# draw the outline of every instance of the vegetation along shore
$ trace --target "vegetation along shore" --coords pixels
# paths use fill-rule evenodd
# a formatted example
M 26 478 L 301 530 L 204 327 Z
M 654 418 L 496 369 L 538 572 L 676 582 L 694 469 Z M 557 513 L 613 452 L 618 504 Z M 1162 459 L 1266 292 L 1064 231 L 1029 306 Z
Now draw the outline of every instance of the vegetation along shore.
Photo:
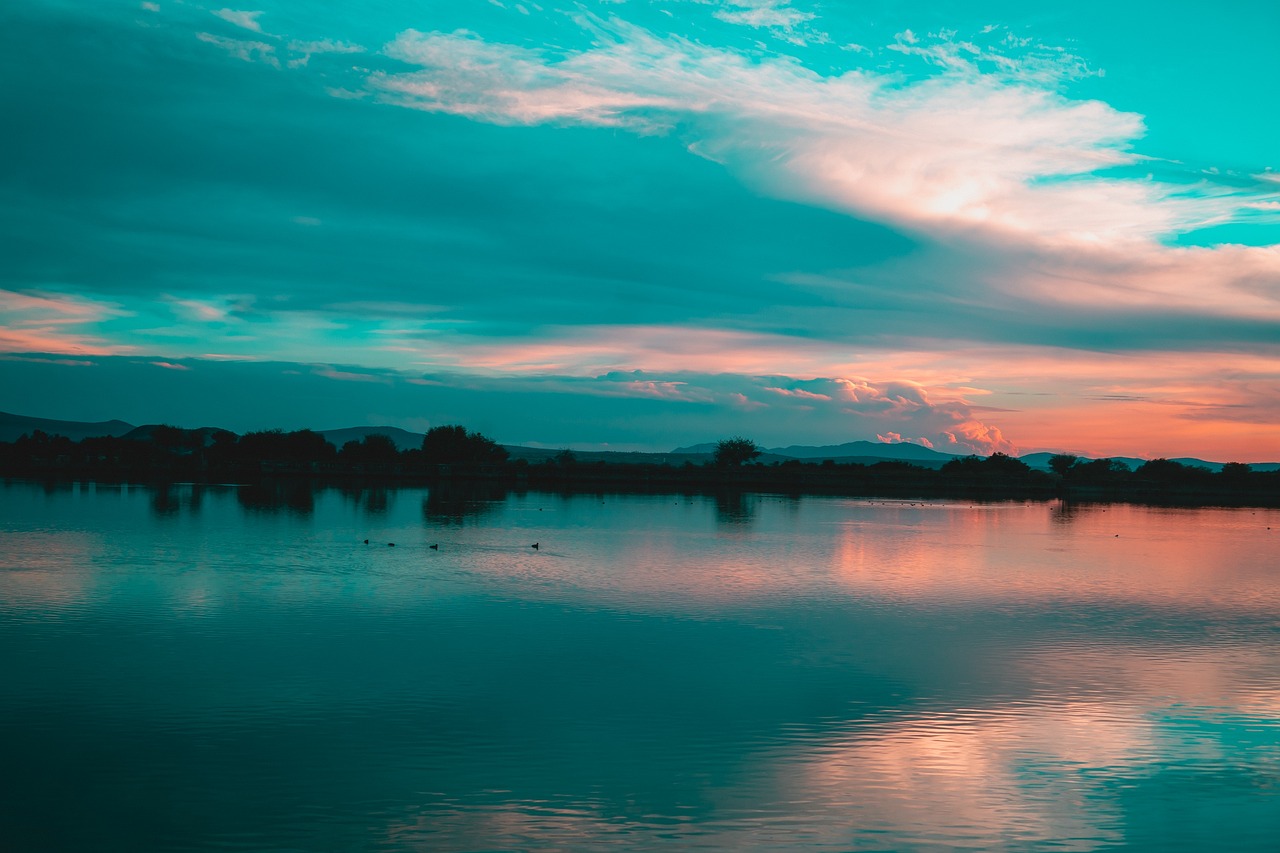
M 1135 468 L 1114 459 L 1085 460 L 1066 454 L 1049 457 L 1045 471 L 1009 455 L 956 457 L 936 467 L 895 459 L 856 461 L 785 459 L 761 460 L 761 450 L 750 438 L 734 437 L 721 440 L 706 453 L 616 454 L 617 460 L 565 450 L 519 457 L 484 435 L 456 425 L 435 427 L 422 436 L 421 446 L 402 450 L 389 436 L 375 433 L 344 442 L 340 448 L 313 430 L 251 432 L 241 435 L 218 429 L 184 429 L 163 425 L 136 429 L 126 435 L 71 438 L 36 430 L 0 444 L 0 476 L 135 482 L 258 483 L 269 479 L 350 480 L 415 483 L 482 483 L 497 487 L 582 491 L 744 490 L 902 497 L 965 497 L 991 500 L 1063 498 L 1185 504 L 1280 505 L 1280 470 L 1255 470 L 1246 464 L 1228 463 L 1216 470 L 1166 459 L 1147 460 Z

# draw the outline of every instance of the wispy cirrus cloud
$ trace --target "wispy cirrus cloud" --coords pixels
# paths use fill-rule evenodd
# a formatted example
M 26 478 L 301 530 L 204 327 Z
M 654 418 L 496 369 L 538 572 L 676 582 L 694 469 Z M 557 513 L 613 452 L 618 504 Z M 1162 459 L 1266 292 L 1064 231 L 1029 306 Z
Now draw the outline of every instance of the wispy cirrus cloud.
M 204 32 L 196 33 L 196 38 L 202 42 L 212 45 L 223 50 L 235 58 L 247 62 L 262 62 L 278 68 L 280 64 L 276 54 L 276 45 L 258 40 L 248 40 L 235 38 Z
M 769 30 L 777 37 L 798 45 L 829 40 L 826 34 L 816 31 L 799 29 L 816 18 L 815 13 L 795 8 L 789 0 L 694 0 L 701 3 L 709 3 L 718 7 L 713 14 L 715 18 L 728 23 Z
M 1278 194 L 1268 181 L 1246 183 L 1127 172 L 1144 162 L 1132 149 L 1144 129 L 1141 117 L 1095 101 L 1073 101 L 1058 92 L 1058 82 L 1095 73 L 1076 56 L 1003 35 L 1001 50 L 958 40 L 953 33 L 900 34 L 891 50 L 928 61 L 937 71 L 913 82 L 866 70 L 825 77 L 787 59 L 755 59 L 675 38 L 662 38 L 619 21 L 595 22 L 591 48 L 554 54 L 488 42 L 470 33 L 403 33 L 385 50 L 421 70 L 372 76 L 369 83 L 386 101 L 498 124 L 550 124 L 622 127 L 643 134 L 679 132 L 693 153 L 715 160 L 764 193 L 846 211 L 928 235 L 927 249 L 894 263 L 829 273 L 828 294 L 851 310 L 887 300 L 919 307 L 913 314 L 885 313 L 880 331 L 901 343 L 913 334 L 1028 344 L 1039 341 L 1092 349 L 1216 349 L 1233 341 L 1262 346 L 1280 327 L 1280 248 L 1262 246 L 1172 247 L 1163 241 L 1179 232 L 1271 215 Z M 783 319 L 833 343 L 852 335 L 847 314 L 775 307 L 765 326 Z M 757 356 L 792 365 L 809 343 L 793 340 L 775 348 L 724 346 L 723 370 L 744 370 Z M 551 369 L 568 340 L 561 336 L 528 365 Z M 658 365 L 646 360 L 640 345 L 630 364 Z M 781 277 L 803 285 L 803 274 Z
M 83 296 L 39 291 L 22 292 L 0 289 L 0 352 L 66 353 L 107 355 L 133 351 L 135 347 L 114 342 L 98 333 L 95 326 L 109 319 L 124 316 L 128 313 L 114 303 L 93 300 Z
M 256 33 L 263 33 L 262 27 L 258 19 L 263 15 L 263 11 L 253 11 L 235 10 L 228 8 L 223 8 L 211 12 L 217 17 L 227 22 Z
M 343 370 L 327 365 L 321 365 L 314 368 L 312 372 L 316 376 L 336 381 L 387 384 L 391 383 L 391 377 L 381 372 L 375 371 L 363 371 Z
M 141 70 L 99 40 L 49 78 L 78 124 L 64 139 L 79 156 L 55 158 L 35 109 L 14 123 L 14 150 L 27 159 L 6 186 L 6 288 L 21 293 L 78 291 L 137 313 L 64 326 L 61 348 L 73 333 L 166 362 L 198 354 L 437 371 L 461 388 L 468 375 L 530 388 L 540 375 L 572 382 L 643 371 L 579 396 L 693 412 L 703 405 L 787 422 L 798 437 L 839 409 L 837 389 L 775 382 L 768 390 L 681 379 L 679 374 L 865 378 L 876 389 L 901 380 L 926 389 L 925 413 L 952 403 L 968 407 L 917 428 L 900 405 L 877 422 L 865 413 L 889 397 L 860 399 L 859 436 L 941 441 L 960 415 L 1026 448 L 1065 447 L 1079 434 L 1101 437 L 1091 452 L 1192 452 L 1238 440 L 1265 446 L 1280 327 L 1280 267 L 1274 246 L 1205 245 L 1239 235 L 1258 245 L 1280 217 L 1280 183 L 1255 155 L 1222 163 L 1147 159 L 1144 148 L 1175 157 L 1177 145 L 1157 144 L 1165 115 L 1128 113 L 1079 93 L 1116 94 L 1119 74 L 1100 79 L 1098 42 L 1030 17 L 1003 27 L 912 8 L 879 17 L 802 0 L 681 1 L 687 19 L 661 16 L 678 5 L 609 4 L 610 19 L 574 4 L 519 18 L 484 4 L 437 7 L 412 19 L 390 8 L 359 16 L 328 7 L 307 18 L 168 3 L 140 29 L 132 9 L 112 33 L 143 38 L 161 73 Z M 46 7 L 44 24 L 9 37 L 19 65 L 37 58 L 36 45 L 83 23 Z M 36 327 L 7 324 L 11 347 L 39 349 Z M 818 46 L 819 27 L 863 46 L 857 51 Z M 258 301 L 242 307 L 229 295 L 249 291 Z M 353 380 L 342 394 L 384 385 Z M 113 81 L 90 98 L 89 78 Z M 207 110 L 174 110 L 196 96 Z M 151 152 L 190 151 L 181 162 Z
M 260 62 L 279 68 L 286 66 L 292 69 L 299 69 L 307 66 L 314 55 L 352 55 L 366 52 L 366 48 L 349 41 L 331 38 L 309 39 L 286 38 L 264 30 L 260 21 L 263 11 L 246 11 L 223 8 L 211 12 L 218 18 L 262 37 L 261 39 L 241 38 L 205 32 L 196 33 L 199 40 L 220 48 L 236 58 L 250 62 Z
M 347 55 L 364 53 L 366 49 L 360 45 L 344 41 L 329 39 L 307 41 L 291 40 L 286 45 L 292 56 L 288 61 L 289 67 L 296 68 L 307 65 L 313 56 L 326 54 Z
M 181 319 L 203 323 L 224 323 L 240 321 L 251 315 L 254 309 L 255 298 L 249 295 L 211 296 L 200 298 L 166 295 L 162 301 L 169 305 L 174 314 Z
M 1054 74 L 1077 74 L 1075 58 L 1056 54 L 1021 59 L 939 40 L 928 46 L 900 42 L 900 51 L 924 54 L 941 65 L 940 72 L 905 86 L 897 75 L 862 70 L 824 77 L 789 59 L 755 59 L 673 37 L 662 38 L 621 21 L 589 22 L 597 38 L 590 49 L 553 53 L 486 41 L 475 34 L 405 31 L 385 49 L 391 57 L 420 67 L 416 72 L 374 74 L 369 83 L 384 99 L 419 109 L 459 114 L 487 122 L 521 124 L 552 123 L 626 127 L 641 133 L 664 133 L 680 126 L 693 152 L 722 163 L 765 190 L 920 227 L 983 228 L 1041 238 L 1097 242 L 1144 240 L 1219 221 L 1256 199 L 1206 185 L 1195 187 L 1105 176 L 1099 170 L 1140 162 L 1130 147 L 1143 131 L 1142 118 L 1095 101 L 1071 101 L 1042 83 Z

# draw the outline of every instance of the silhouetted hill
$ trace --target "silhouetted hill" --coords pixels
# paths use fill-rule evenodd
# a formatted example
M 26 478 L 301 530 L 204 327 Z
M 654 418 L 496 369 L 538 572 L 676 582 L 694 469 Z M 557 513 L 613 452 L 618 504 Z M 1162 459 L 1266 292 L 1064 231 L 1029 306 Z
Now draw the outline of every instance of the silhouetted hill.
M 871 464 L 882 461 L 906 461 L 931 467 L 938 467 L 955 458 L 954 454 L 948 454 L 910 443 L 888 443 L 859 440 L 838 445 L 818 446 L 795 445 L 764 449 L 758 460 L 765 463 L 795 459 L 810 462 L 819 462 L 829 459 L 842 464 L 850 463 Z M 714 454 L 718 444 L 712 442 L 674 449 L 673 454 L 692 455 L 709 458 Z
M 851 457 L 913 461 L 919 460 L 936 461 L 942 464 L 955 458 L 955 454 L 945 453 L 912 443 L 888 443 L 859 440 L 837 445 L 816 447 L 799 445 L 777 448 L 770 448 L 768 452 L 783 456 L 806 460 L 843 459 Z
M 50 435 L 60 435 L 76 441 L 91 437 L 108 436 L 115 437 L 122 436 L 134 429 L 133 425 L 119 420 L 100 422 L 86 422 L 55 420 L 0 412 L 0 441 L 12 442 L 16 440 L 24 434 L 31 434 L 38 430 Z
M 348 441 L 362 441 L 366 436 L 377 434 L 389 437 L 400 451 L 421 449 L 425 434 L 412 432 L 392 426 L 358 426 L 338 429 L 318 430 L 316 431 L 339 450 Z
M 597 451 L 571 450 L 573 457 L 578 463 L 590 463 L 599 462 L 633 464 L 659 464 L 682 465 L 686 462 L 702 464 L 711 460 L 712 456 L 711 452 L 680 453 L 653 453 L 634 451 Z M 534 464 L 556 458 L 564 449 L 534 448 L 516 445 L 503 445 L 511 460 L 524 460 Z
M 150 441 L 155 440 L 157 430 L 168 429 L 178 429 L 181 434 L 188 437 L 199 437 L 205 446 L 210 444 L 215 433 L 230 431 L 217 427 L 203 427 L 191 429 L 176 428 L 170 425 L 160 424 L 147 424 L 133 428 L 119 437 L 130 440 L 141 441 Z
M 1037 452 L 1018 457 L 1026 464 L 1034 470 L 1049 471 L 1048 460 L 1057 454 L 1046 452 Z M 1204 468 L 1216 473 L 1222 470 L 1225 463 L 1208 461 L 1196 458 L 1186 457 L 1176 457 L 1169 460 L 1187 466 Z M 1132 457 L 1108 457 L 1127 466 L 1131 471 L 1139 468 L 1148 460 Z M 1280 470 L 1280 462 L 1254 463 L 1250 465 L 1254 471 L 1264 472 Z M 1095 457 L 1079 456 L 1080 462 L 1088 462 L 1093 461 Z
M 838 464 L 874 465 L 879 462 L 898 461 L 925 468 L 940 469 L 946 462 L 962 457 L 909 443 L 888 443 L 859 440 L 837 445 L 818 446 L 796 445 L 765 449 L 755 461 L 767 465 L 797 460 L 812 464 L 830 460 Z M 39 431 L 51 436 L 63 436 L 72 441 L 106 436 L 151 441 L 159 424 L 136 426 L 120 420 L 97 422 L 66 421 L 0 412 L 0 442 L 13 442 Z M 712 460 L 717 445 L 713 441 L 659 453 L 612 451 L 573 451 L 574 460 L 581 463 L 638 464 L 681 466 L 687 463 L 701 465 Z M 361 441 L 368 435 L 379 434 L 389 437 L 400 451 L 420 449 L 424 435 L 392 426 L 361 426 L 316 431 L 338 450 L 348 441 Z M 562 450 L 504 445 L 510 459 L 538 463 L 554 459 Z M 1178 456 L 1169 460 L 1185 466 L 1204 468 L 1213 473 L 1221 471 L 1225 463 Z M 1033 470 L 1047 471 L 1051 452 L 1037 452 L 1018 457 Z M 200 436 L 207 446 L 219 427 L 203 427 L 193 430 L 181 430 L 184 434 Z M 1133 472 L 1149 460 L 1132 457 L 1110 457 Z M 1255 472 L 1280 471 L 1280 462 L 1248 463 Z M 1081 456 L 1080 462 L 1091 462 L 1094 458 Z

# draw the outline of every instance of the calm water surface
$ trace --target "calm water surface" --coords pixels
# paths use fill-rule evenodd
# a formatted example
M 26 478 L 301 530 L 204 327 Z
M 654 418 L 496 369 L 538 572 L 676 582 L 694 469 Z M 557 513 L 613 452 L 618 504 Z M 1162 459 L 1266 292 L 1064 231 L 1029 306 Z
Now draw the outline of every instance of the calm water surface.
M 428 490 L 328 490 L 177 486 L 169 489 L 3 482 L 0 494 L 0 850 L 31 851 L 940 850 L 1276 850 L 1280 833 L 1280 511 L 888 502 L 829 498 L 512 495 L 484 501 Z

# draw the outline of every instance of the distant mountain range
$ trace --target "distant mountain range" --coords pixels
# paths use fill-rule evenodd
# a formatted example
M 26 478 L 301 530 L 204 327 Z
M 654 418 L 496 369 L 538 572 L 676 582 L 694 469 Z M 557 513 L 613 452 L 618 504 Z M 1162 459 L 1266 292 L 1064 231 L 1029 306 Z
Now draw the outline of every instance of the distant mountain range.
M 1049 470 L 1048 460 L 1057 454 L 1046 452 L 1039 452 L 1024 455 L 1019 458 L 1030 467 L 1037 470 Z M 1224 462 L 1215 462 L 1189 457 L 1170 457 L 1169 461 L 1176 462 L 1183 465 L 1206 468 L 1216 473 L 1222 469 Z M 1135 470 L 1149 460 L 1133 457 L 1108 457 L 1114 461 L 1124 464 L 1131 470 Z M 1251 468 L 1256 471 L 1264 472 L 1275 470 L 1280 470 L 1280 461 L 1271 463 L 1251 463 Z M 1080 456 L 1080 460 L 1084 462 L 1093 461 L 1092 457 Z
M 421 448 L 424 437 L 423 433 L 415 433 L 400 428 L 388 426 L 379 427 L 350 427 L 337 429 L 317 430 L 325 439 L 340 449 L 349 441 L 362 441 L 367 435 L 378 434 L 386 436 L 394 442 L 398 450 L 402 451 Z
M 39 418 L 0 412 L 0 441 L 11 442 L 38 429 L 50 435 L 61 435 L 76 441 L 90 437 L 106 436 L 117 437 L 125 435 L 136 428 L 132 425 L 118 420 L 99 422 L 85 422 L 67 421 Z
M 795 445 L 764 449 L 758 460 L 766 462 L 796 459 L 812 462 L 829 460 L 841 464 L 873 464 L 884 461 L 905 461 L 922 467 L 939 468 L 957 456 L 910 443 L 887 443 L 858 440 L 838 445 L 816 446 Z M 709 458 L 716 450 L 716 443 L 710 442 L 677 449 L 672 453 L 681 454 L 699 454 Z
M 960 456 L 909 443 L 887 443 L 859 440 L 837 445 L 815 446 L 796 445 L 764 449 L 758 461 L 769 463 L 796 459 L 811 462 L 830 460 L 842 464 L 872 464 L 885 461 L 900 461 L 935 469 Z M 76 441 L 90 437 L 104 436 L 148 439 L 157 425 L 135 426 L 123 421 L 86 422 L 54 420 L 0 412 L 0 441 L 11 442 L 38 429 L 51 435 L 61 435 Z M 612 463 L 699 464 L 711 459 L 717 447 L 715 441 L 675 449 L 667 453 L 600 451 L 572 451 L 579 462 L 603 461 Z M 390 426 L 358 426 L 315 431 L 339 448 L 349 441 L 361 441 L 366 435 L 379 434 L 390 437 L 400 451 L 421 448 L 423 434 Z M 511 458 L 537 463 L 556 456 L 561 450 L 504 445 Z M 1048 461 L 1055 453 L 1035 452 L 1019 458 L 1033 469 L 1048 470 Z M 1220 470 L 1224 463 L 1185 457 L 1170 460 L 1186 465 L 1204 467 L 1214 471 Z M 1111 457 L 1134 470 L 1147 460 L 1131 457 Z M 1250 464 L 1255 471 L 1280 470 L 1280 462 Z M 215 427 L 204 427 L 199 430 L 207 434 L 217 431 Z M 1080 457 L 1082 461 L 1092 461 L 1090 457 Z
M 939 468 L 947 462 L 968 454 L 952 454 L 909 443 L 885 443 L 860 440 L 837 445 L 819 446 L 796 445 L 762 450 L 761 461 L 769 461 L 773 458 L 790 458 L 811 461 L 831 460 L 844 464 L 850 463 L 873 464 L 879 461 L 904 461 L 924 467 Z M 1036 452 L 1017 457 L 1032 469 L 1049 471 L 1048 460 L 1057 454 L 1046 452 Z M 1226 464 L 1187 457 L 1179 457 L 1169 459 L 1184 465 L 1204 467 L 1216 472 Z M 713 442 L 678 448 L 672 453 L 681 454 L 713 454 L 717 444 Z M 1109 457 L 1135 470 L 1148 460 L 1132 457 Z M 1280 469 L 1280 462 L 1250 464 L 1255 471 L 1268 471 Z M 1082 462 L 1093 461 L 1093 457 L 1079 456 Z

